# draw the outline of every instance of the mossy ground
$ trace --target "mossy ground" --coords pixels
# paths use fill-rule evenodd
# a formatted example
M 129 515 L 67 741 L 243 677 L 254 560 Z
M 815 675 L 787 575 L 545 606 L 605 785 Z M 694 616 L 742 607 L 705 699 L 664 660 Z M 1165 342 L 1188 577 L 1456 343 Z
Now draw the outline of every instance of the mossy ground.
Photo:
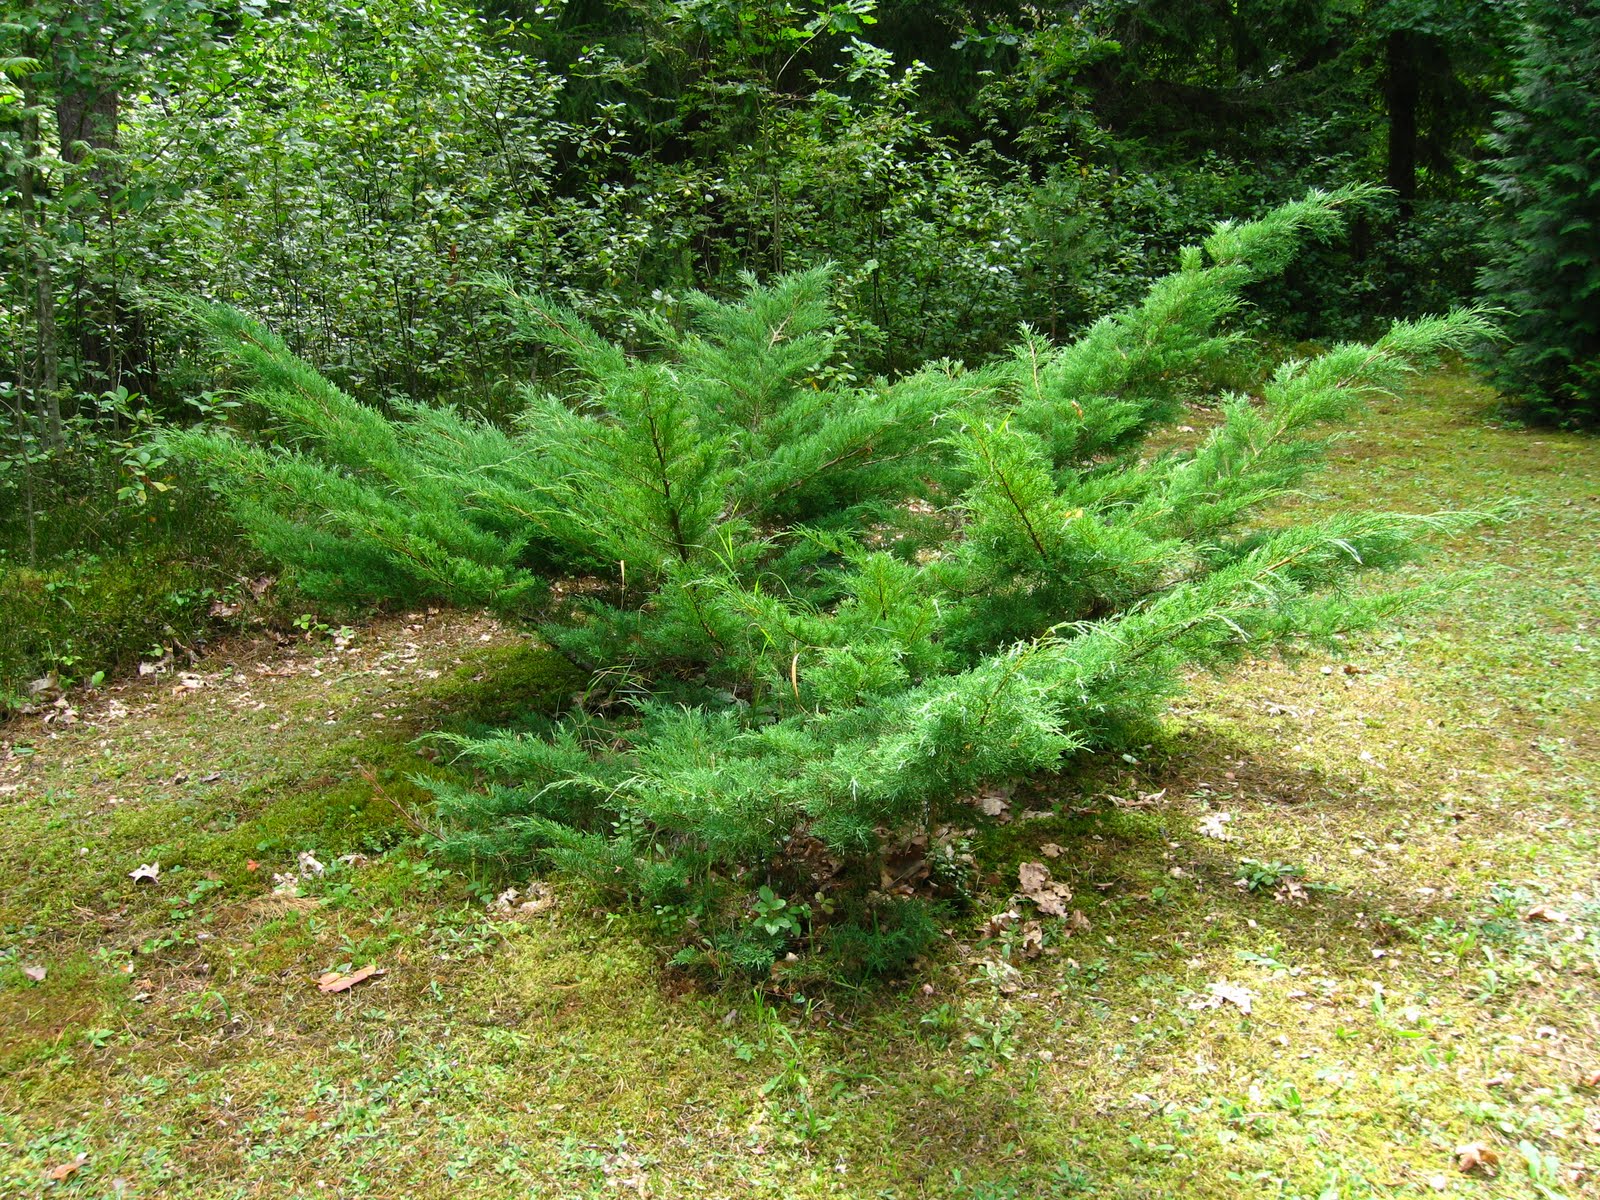
M 1420 511 L 1522 500 L 1521 518 L 1444 544 L 1423 575 L 1491 565 L 1436 609 L 1333 660 L 1261 661 L 1226 679 L 1201 677 L 1146 752 L 1084 781 L 1045 781 L 1015 805 L 1051 811 L 984 834 L 988 862 L 1002 878 L 983 912 L 1003 906 L 1016 863 L 1053 841 L 1090 925 L 1027 961 L 965 929 L 913 979 L 865 994 L 732 998 L 673 988 L 638 921 L 591 911 L 572 897 L 529 919 L 490 920 L 470 880 L 430 862 L 406 815 L 417 813 L 415 736 L 447 720 L 498 719 L 574 685 L 529 643 L 481 618 L 446 613 L 374 624 L 353 642 L 235 643 L 206 661 L 200 688 L 165 677 L 83 700 L 76 724 L 20 720 L 0 730 L 0 1145 L 0 1194 L 100 1196 L 640 1196 L 1575 1197 L 1600 1188 L 1600 726 L 1600 444 L 1579 437 L 1495 427 L 1487 394 L 1461 375 L 1443 374 L 1366 419 L 1306 505 L 1369 504 Z M 303 850 L 334 866 L 296 902 L 267 894 Z M 317 974 L 372 961 L 387 973 L 345 994 L 319 994 Z M 1497 1175 L 1461 1173 L 1453 1151 L 1475 1141 L 1499 1153 Z M 1195 1007 L 1222 981 L 1246 989 L 1252 1007 Z M 1305 897 L 1274 893 L 1271 876 L 1298 868 Z M 1235 886 L 1245 858 L 1260 862 L 1255 892 Z M 126 872 L 159 860 L 161 880 L 136 885 Z M 45 1173 L 82 1155 L 82 1167 L 56 1183 Z

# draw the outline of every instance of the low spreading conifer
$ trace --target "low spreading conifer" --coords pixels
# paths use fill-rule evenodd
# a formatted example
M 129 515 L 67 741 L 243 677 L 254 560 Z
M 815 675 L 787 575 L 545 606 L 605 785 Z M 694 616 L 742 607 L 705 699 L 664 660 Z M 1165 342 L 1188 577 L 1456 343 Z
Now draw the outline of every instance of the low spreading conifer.
M 1423 534 L 1460 527 L 1471 515 L 1400 516 L 1350 510 L 1319 518 L 1262 519 L 1263 506 L 1296 488 L 1323 458 L 1332 428 L 1435 354 L 1481 338 L 1486 324 L 1472 311 L 1395 325 L 1381 339 L 1282 362 L 1253 395 L 1214 395 L 1216 422 L 1161 453 L 1148 447 L 1251 346 L 1228 326 L 1248 285 L 1287 268 L 1300 242 L 1334 231 L 1355 190 L 1290 203 L 1251 223 L 1223 223 L 1135 306 L 1101 319 L 1066 346 L 1024 330 L 1010 355 L 976 369 L 943 360 L 895 381 L 853 378 L 829 311 L 824 270 L 748 283 L 736 301 L 690 295 L 680 319 L 639 314 L 649 352 L 624 349 L 563 306 L 501 287 L 525 334 L 555 352 L 568 368 L 547 388 L 530 388 L 521 418 L 507 429 L 450 408 L 415 406 L 387 415 L 352 401 L 260 327 L 225 307 L 200 310 L 220 345 L 248 378 L 265 433 L 183 432 L 173 447 L 220 479 L 244 527 L 312 595 L 343 601 L 455 600 L 525 619 L 593 681 L 571 710 L 509 731 L 450 740 L 479 785 L 434 784 L 452 851 L 527 868 L 541 861 L 680 921 L 693 956 L 758 971 L 805 937 L 864 974 L 891 969 L 925 947 L 936 923 L 882 895 L 886 856 L 971 810 L 956 807 L 981 787 L 1120 747 L 1179 690 L 1184 673 L 1273 647 L 1328 643 L 1391 619 L 1416 593 L 1351 587 L 1359 574 L 1408 561 Z M 820 873 L 839 890 L 826 904 L 802 908 Z

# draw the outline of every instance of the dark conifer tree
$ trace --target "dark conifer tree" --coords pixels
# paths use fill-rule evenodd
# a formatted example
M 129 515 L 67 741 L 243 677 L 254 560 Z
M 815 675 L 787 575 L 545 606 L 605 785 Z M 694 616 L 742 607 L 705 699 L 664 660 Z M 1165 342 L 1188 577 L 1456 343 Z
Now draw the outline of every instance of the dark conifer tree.
M 1516 83 L 1496 124 L 1494 143 L 1499 156 L 1489 177 L 1500 207 L 1486 249 L 1487 264 L 1479 279 L 1487 300 L 1509 311 L 1503 325 L 1509 339 L 1493 351 L 1494 382 L 1527 412 L 1545 421 L 1591 425 L 1600 420 L 1600 0 L 1536 0 L 1529 4 Z

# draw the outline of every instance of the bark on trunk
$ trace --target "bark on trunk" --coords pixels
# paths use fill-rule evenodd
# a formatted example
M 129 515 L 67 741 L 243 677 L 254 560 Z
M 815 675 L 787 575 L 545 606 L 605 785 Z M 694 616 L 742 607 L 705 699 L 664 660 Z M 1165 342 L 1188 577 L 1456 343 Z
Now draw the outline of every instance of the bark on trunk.
M 120 108 L 120 90 L 115 76 L 84 69 L 83 63 L 111 62 L 110 49 L 102 40 L 103 6 L 94 0 L 77 4 L 77 22 L 88 32 L 74 32 L 72 41 L 60 36 L 55 45 L 59 85 L 56 113 L 61 158 L 73 168 L 81 168 L 88 158 L 87 179 L 99 203 L 80 212 L 86 238 L 102 244 L 112 237 L 110 197 L 115 184 L 113 161 L 105 152 L 116 149 Z M 86 269 L 74 282 L 76 347 L 81 364 L 110 387 L 118 385 L 128 355 L 122 327 L 131 314 L 116 289 L 93 283 Z
M 115 85 L 104 87 L 65 85 L 58 97 L 56 111 L 62 158 L 74 166 L 79 165 L 90 151 L 115 148 L 121 96 Z M 92 166 L 91 177 L 97 180 L 104 179 L 107 167 L 103 161 Z
M 1385 99 L 1388 115 L 1388 136 L 1386 182 L 1397 198 L 1400 221 L 1408 221 L 1412 215 L 1416 192 L 1419 85 L 1416 58 L 1416 36 L 1411 30 L 1397 29 L 1388 34 L 1386 45 Z
M 37 168 L 41 149 L 38 96 L 31 84 L 23 83 L 22 155 L 18 185 L 19 211 L 27 245 L 26 254 L 32 279 L 35 343 L 25 382 L 43 435 L 55 450 L 64 444 L 59 392 L 59 375 L 55 320 L 55 301 L 52 258 L 40 218 L 38 201 Z

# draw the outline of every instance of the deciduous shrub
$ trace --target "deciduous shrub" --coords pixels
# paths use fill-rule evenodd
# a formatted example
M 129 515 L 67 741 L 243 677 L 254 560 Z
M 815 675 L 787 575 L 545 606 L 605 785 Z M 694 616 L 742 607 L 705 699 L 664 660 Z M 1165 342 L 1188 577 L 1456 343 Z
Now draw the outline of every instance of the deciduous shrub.
M 39 506 L 30 520 L 23 501 L 0 486 L 0 716 L 54 694 L 54 685 L 32 694 L 28 685 L 43 679 L 62 686 L 131 667 L 145 657 L 159 658 L 178 645 L 193 646 L 257 605 L 249 583 L 265 566 L 240 536 L 222 504 L 203 487 L 155 491 L 155 485 L 131 475 L 121 453 L 94 448 L 52 458 L 50 476 L 36 480 L 29 501 Z M 137 488 L 145 493 L 144 503 L 117 495 Z M 163 469 L 157 482 L 165 488 L 172 477 Z

